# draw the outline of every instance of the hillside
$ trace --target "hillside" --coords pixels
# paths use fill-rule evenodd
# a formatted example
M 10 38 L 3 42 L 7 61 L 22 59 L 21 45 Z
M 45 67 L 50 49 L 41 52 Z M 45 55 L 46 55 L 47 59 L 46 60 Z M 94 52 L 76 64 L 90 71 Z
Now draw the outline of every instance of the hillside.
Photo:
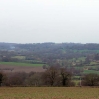
M 49 66 L 66 67 L 69 71 L 73 71 L 72 72 L 75 76 L 79 76 L 84 74 L 94 72 L 99 74 L 99 54 L 98 56 L 99 50 L 99 44 L 90 43 L 90 44 L 71 43 L 40 43 L 28 44 L 24 44 L 6 43 L 0 43 L 0 60 L 2 64 L 5 62 L 7 63 L 12 62 L 28 63 L 31 64 L 42 64 L 42 65 L 44 69 L 48 67 Z

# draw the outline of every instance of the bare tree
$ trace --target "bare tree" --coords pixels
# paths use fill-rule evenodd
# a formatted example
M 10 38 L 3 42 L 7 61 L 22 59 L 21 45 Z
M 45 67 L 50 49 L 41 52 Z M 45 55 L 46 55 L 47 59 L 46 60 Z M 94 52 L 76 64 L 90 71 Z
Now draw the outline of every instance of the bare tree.
M 27 77 L 26 81 L 25 81 L 26 85 L 29 85 L 29 86 L 41 86 L 42 83 L 41 77 L 42 73 L 33 73 L 33 72 L 29 73 L 29 76 Z M 31 74 L 31 75 L 30 75 Z
M 98 86 L 99 84 L 99 75 L 94 73 L 90 73 L 90 74 L 85 75 L 83 78 L 82 84 L 88 86 Z
M 56 67 L 51 67 L 47 69 L 43 74 L 43 80 L 45 84 L 49 85 L 54 86 L 55 82 L 56 79 L 58 75 L 58 71 Z
M 15 86 L 24 85 L 24 82 L 27 76 L 28 75 L 24 72 L 16 72 L 14 73 L 8 73 L 7 75 L 7 79 L 5 83 L 5 85 L 9 86 L 13 86 L 14 85 Z

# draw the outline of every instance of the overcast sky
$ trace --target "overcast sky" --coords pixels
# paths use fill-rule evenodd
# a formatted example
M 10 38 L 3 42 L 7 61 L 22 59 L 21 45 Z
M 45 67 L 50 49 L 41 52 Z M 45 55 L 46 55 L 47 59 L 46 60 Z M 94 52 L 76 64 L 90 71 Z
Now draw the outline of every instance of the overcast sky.
M 99 0 L 0 0 L 0 42 L 4 42 L 21 43 L 35 43 L 50 42 L 54 42 L 58 43 L 65 42 L 86 43 L 99 43 Z

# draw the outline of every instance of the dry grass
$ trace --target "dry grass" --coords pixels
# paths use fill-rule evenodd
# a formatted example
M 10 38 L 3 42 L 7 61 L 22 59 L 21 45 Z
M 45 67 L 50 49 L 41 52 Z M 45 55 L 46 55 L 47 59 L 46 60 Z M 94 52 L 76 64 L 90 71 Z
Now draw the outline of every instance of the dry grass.
M 10 87 L 6 88 L 8 87 L 5 88 L 1 87 L 0 90 L 0 99 L 99 99 L 99 88 L 88 88 L 90 87 L 86 88 L 88 87 L 84 88 L 74 87 L 75 88 L 67 87 L 52 87 L 54 88 L 50 87 L 14 87 L 8 88 Z

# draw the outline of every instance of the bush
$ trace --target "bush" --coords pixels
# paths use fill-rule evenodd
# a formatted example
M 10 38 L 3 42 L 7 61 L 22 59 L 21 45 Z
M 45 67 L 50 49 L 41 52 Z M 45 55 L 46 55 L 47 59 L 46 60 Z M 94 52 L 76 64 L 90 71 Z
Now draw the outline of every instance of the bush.
M 98 86 L 99 84 L 99 75 L 94 73 L 92 73 L 85 75 L 83 78 L 82 85 L 89 86 Z

